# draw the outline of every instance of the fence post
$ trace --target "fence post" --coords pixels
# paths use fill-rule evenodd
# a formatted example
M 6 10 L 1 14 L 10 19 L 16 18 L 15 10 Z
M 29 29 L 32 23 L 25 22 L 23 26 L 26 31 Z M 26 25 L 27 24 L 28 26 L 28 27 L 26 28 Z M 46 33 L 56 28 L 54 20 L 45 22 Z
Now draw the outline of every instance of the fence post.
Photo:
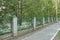
M 33 20 L 33 30 L 37 29 L 36 28 L 36 17 L 34 17 Z
M 50 23 L 50 17 L 48 17 L 48 23 Z
M 43 25 L 45 25 L 45 18 L 43 16 Z
M 52 21 L 53 24 L 53 17 L 51 17 Z
M 58 21 L 58 16 L 57 18 L 57 23 Z
M 13 37 L 17 36 L 17 30 L 18 32 L 17 25 L 17 17 L 15 16 L 13 16 L 12 21 L 12 35 Z

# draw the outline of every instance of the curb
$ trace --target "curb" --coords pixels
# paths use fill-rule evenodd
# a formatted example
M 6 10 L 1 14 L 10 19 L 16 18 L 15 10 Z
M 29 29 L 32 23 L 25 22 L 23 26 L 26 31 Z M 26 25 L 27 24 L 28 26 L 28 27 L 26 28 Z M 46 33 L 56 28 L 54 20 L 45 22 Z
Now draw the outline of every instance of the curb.
M 59 31 L 59 28 L 57 31 L 51 39 L 52 40 L 54 40 L 55 37 Z

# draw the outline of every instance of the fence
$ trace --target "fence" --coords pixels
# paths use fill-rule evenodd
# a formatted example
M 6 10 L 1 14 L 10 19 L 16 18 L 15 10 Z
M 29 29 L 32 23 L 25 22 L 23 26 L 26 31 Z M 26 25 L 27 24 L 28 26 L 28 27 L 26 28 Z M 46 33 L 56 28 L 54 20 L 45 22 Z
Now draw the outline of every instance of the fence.
M 2 35 L 7 33 L 13 33 L 13 36 L 16 36 L 18 31 L 26 30 L 31 28 L 33 28 L 33 30 L 36 30 L 37 27 L 39 28 L 39 26 L 44 25 L 44 24 L 48 24 L 49 22 L 51 22 L 51 23 L 54 22 L 53 18 L 51 20 L 53 20 L 52 22 L 51 21 L 48 21 L 50 19 L 48 18 L 48 20 L 45 20 L 45 18 L 44 17 L 41 19 L 42 21 L 41 22 L 37 20 L 37 18 L 35 17 L 32 19 L 32 21 L 28 22 L 27 21 L 24 21 L 24 22 L 23 21 L 21 25 L 18 25 L 18 23 L 17 23 L 18 21 L 17 21 L 18 20 L 16 16 L 14 16 L 11 23 L 11 25 L 8 25 L 7 23 L 6 25 L 11 26 L 10 28 L 8 27 L 8 28 L 5 28 L 0 30 L 0 35 Z M 46 21 L 48 22 L 46 23 Z M 41 23 L 42 22 L 42 23 Z

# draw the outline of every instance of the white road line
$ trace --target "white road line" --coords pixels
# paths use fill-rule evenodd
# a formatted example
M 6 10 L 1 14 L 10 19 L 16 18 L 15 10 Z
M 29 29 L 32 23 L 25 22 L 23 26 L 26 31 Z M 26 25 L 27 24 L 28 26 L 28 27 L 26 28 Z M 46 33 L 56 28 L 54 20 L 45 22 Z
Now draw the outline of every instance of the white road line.
M 50 39 L 53 40 L 59 31 L 58 29 L 57 31 L 53 37 Z

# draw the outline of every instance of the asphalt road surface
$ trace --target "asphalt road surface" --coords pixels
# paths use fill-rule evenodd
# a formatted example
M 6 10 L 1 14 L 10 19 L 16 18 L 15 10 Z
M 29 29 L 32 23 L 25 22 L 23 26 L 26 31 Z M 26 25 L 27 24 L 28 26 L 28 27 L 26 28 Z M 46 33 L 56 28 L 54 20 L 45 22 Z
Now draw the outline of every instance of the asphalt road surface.
M 22 39 L 19 38 L 14 40 L 52 40 L 53 37 L 60 27 L 60 23 L 54 23 L 56 24 L 48 25 L 50 26 L 46 28 L 41 31 L 38 31 L 29 36 L 26 37 Z

